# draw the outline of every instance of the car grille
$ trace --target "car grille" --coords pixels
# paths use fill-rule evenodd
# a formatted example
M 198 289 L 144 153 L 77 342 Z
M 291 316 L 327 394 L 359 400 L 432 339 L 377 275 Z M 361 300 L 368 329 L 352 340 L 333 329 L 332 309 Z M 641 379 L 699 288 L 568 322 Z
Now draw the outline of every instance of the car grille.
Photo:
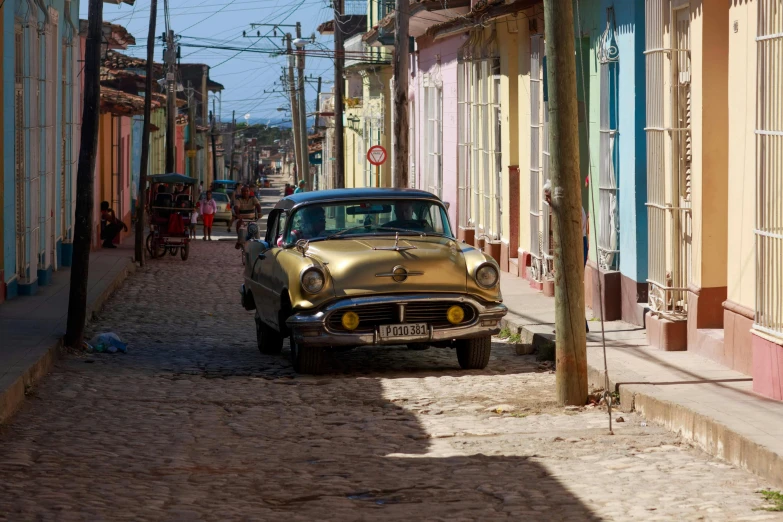
M 426 323 L 438 329 L 470 324 L 475 320 L 476 310 L 469 304 L 438 301 L 421 302 L 405 303 L 404 323 Z M 343 313 L 349 310 L 359 314 L 360 324 L 354 332 L 373 331 L 377 326 L 391 324 L 400 324 L 399 318 L 398 303 L 364 305 L 348 309 L 339 310 L 331 313 L 327 321 L 328 328 L 334 331 L 346 331 L 341 322 Z M 462 322 L 453 326 L 446 317 L 447 311 L 453 304 L 458 304 L 464 310 L 464 318 Z

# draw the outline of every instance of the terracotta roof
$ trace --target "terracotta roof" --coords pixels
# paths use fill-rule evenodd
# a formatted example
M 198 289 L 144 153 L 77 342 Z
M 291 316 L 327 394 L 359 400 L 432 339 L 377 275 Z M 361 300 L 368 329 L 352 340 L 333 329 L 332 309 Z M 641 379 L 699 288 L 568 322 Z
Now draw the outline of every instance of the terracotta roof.
M 330 34 L 334 34 L 334 19 L 323 22 L 317 28 L 318 33 L 323 35 Z
M 144 97 L 128 93 L 106 86 L 101 86 L 100 91 L 100 107 L 101 111 L 121 116 L 130 116 L 143 114 L 144 110 Z M 159 105 L 153 98 L 153 108 L 157 108 Z
M 103 22 L 103 33 L 105 41 L 108 44 L 109 48 L 127 48 L 127 46 L 136 44 L 135 38 L 128 32 L 126 28 L 120 25 L 107 22 Z M 86 35 L 88 27 L 88 21 L 84 19 L 79 19 L 79 30 L 81 35 Z

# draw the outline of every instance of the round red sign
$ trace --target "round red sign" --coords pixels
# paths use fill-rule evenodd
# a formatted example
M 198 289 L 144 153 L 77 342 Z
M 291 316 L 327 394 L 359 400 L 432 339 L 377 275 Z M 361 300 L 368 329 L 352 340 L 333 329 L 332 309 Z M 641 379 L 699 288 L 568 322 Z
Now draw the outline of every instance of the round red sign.
M 375 145 L 370 148 L 367 153 L 367 159 L 372 165 L 379 166 L 386 161 L 387 153 L 383 146 Z

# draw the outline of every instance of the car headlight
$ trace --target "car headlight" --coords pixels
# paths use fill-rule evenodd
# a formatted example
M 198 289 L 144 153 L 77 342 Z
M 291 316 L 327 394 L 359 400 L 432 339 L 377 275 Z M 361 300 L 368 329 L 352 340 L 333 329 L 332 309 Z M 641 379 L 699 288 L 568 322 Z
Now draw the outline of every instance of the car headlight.
M 488 289 L 493 288 L 498 283 L 499 275 L 497 269 L 492 265 L 487 263 L 482 265 L 476 270 L 475 277 L 477 284 L 483 288 Z
M 301 284 L 303 289 L 307 292 L 313 294 L 319 293 L 324 287 L 325 283 L 325 279 L 324 275 L 320 269 L 313 267 L 304 270 L 301 276 Z
M 250 223 L 248 226 L 247 232 L 248 238 L 256 239 L 260 236 L 259 235 L 258 227 L 256 223 Z

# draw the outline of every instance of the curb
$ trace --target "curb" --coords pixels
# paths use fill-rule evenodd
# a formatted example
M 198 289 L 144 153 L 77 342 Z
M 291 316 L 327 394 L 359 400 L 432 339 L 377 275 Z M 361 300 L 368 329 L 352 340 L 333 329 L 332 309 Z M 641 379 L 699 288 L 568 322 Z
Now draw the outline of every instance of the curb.
M 0 425 L 6 424 L 22 405 L 28 391 L 40 382 L 42 378 L 48 374 L 56 362 L 64 354 L 62 338 L 57 338 L 32 365 L 23 372 L 21 376 L 5 389 L 0 391 Z M 117 273 L 114 279 L 100 295 L 91 303 L 87 303 L 87 325 L 93 320 L 94 316 L 111 296 L 115 292 L 119 289 L 130 274 L 136 272 L 136 267 L 133 261 L 129 259 L 126 266 Z
M 768 448 L 729 428 L 724 424 L 678 403 L 660 399 L 647 391 L 648 385 L 630 385 L 617 382 L 609 377 L 610 387 L 620 395 L 620 410 L 628 412 L 634 411 L 639 413 L 649 421 L 660 425 L 693 443 L 706 453 L 762 477 L 776 487 L 783 487 L 783 455 Z M 538 324 L 533 328 L 518 325 L 503 318 L 501 326 L 519 333 L 523 343 L 531 345 L 535 349 L 548 346 L 554 342 L 554 334 L 543 333 L 551 330 L 551 326 L 545 327 Z M 603 389 L 606 383 L 604 368 L 591 365 L 588 357 L 587 371 L 588 375 L 588 385 L 596 389 Z

